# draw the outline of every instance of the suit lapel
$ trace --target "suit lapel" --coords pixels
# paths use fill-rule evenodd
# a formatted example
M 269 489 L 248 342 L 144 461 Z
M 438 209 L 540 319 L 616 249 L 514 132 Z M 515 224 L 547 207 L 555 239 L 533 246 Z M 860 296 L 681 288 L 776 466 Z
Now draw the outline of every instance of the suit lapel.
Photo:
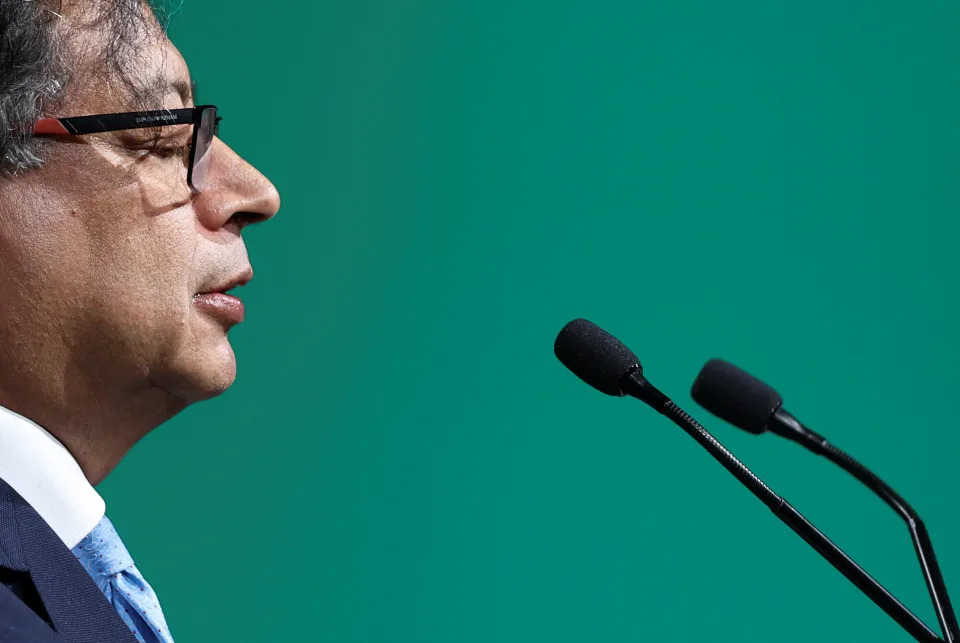
M 66 641 L 73 643 L 102 643 L 106 641 L 125 643 L 136 643 L 136 639 L 75 556 L 31 507 L 5 483 L 0 480 L 0 485 L 10 491 L 18 537 L 14 542 L 0 543 L 0 548 L 6 547 L 10 552 L 21 554 L 22 567 L 28 570 L 56 632 Z

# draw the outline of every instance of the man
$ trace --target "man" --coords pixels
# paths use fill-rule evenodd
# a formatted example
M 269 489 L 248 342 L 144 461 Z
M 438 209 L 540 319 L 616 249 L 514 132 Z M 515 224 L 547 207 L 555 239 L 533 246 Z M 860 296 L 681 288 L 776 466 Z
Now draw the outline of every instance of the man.
M 235 379 L 235 358 L 226 332 L 243 318 L 243 303 L 227 293 L 253 277 L 240 231 L 275 215 L 280 201 L 274 186 L 217 138 L 218 117 L 215 107 L 194 108 L 187 66 L 144 0 L 0 0 L 0 641 L 52 642 L 173 641 L 158 601 L 105 516 L 105 505 L 94 488 L 140 438 L 190 404 L 223 393 Z

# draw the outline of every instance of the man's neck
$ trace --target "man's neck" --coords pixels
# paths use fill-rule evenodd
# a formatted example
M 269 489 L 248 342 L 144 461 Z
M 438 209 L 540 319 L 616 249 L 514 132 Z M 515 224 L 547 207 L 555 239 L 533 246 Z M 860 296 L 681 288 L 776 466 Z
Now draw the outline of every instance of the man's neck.
M 141 392 L 137 395 L 117 396 L 101 399 L 87 391 L 85 395 L 59 396 L 17 389 L 11 394 L 10 385 L 0 386 L 0 405 L 31 420 L 45 429 L 65 446 L 77 462 L 89 482 L 96 486 L 112 471 L 131 448 L 150 431 L 172 417 L 187 405 L 173 401 L 166 392 L 155 389 Z

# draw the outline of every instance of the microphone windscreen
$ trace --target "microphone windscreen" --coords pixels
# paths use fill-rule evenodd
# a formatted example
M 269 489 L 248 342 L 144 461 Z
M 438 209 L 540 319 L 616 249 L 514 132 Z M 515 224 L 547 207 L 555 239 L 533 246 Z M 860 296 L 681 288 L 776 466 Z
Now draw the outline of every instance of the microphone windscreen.
M 613 336 L 594 324 L 584 319 L 576 319 L 567 324 L 559 333 L 556 339 L 554 348 L 556 356 L 565 366 L 586 383 L 604 393 L 613 396 L 623 396 L 620 381 L 631 370 L 640 369 L 639 360 L 633 352 Z
M 778 393 L 768 385 L 729 362 L 717 359 L 713 359 L 707 362 L 694 382 L 691 393 L 694 400 L 708 411 L 734 425 L 751 433 L 760 434 L 766 431 L 767 424 L 782 404 L 782 399 Z

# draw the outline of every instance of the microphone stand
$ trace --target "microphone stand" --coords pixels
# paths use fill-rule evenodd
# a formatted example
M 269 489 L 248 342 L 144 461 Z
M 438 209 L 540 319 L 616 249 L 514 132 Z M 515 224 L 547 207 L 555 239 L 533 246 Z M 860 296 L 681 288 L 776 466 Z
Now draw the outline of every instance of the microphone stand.
M 918 641 L 928 643 L 945 642 L 906 607 L 785 500 L 773 491 L 741 462 L 701 425 L 643 377 L 638 366 L 624 375 L 620 382 L 622 392 L 644 402 L 671 420 L 695 440 L 759 499 L 767 505 L 776 516 L 809 544 L 869 598 Z
M 769 425 L 770 430 L 797 442 L 818 455 L 822 455 L 852 475 L 877 495 L 899 515 L 907 525 L 935 611 L 946 643 L 956 643 L 960 630 L 929 535 L 924 524 L 916 512 L 903 498 L 871 471 L 848 454 L 833 445 L 822 436 L 804 426 L 785 410 L 778 409 Z

